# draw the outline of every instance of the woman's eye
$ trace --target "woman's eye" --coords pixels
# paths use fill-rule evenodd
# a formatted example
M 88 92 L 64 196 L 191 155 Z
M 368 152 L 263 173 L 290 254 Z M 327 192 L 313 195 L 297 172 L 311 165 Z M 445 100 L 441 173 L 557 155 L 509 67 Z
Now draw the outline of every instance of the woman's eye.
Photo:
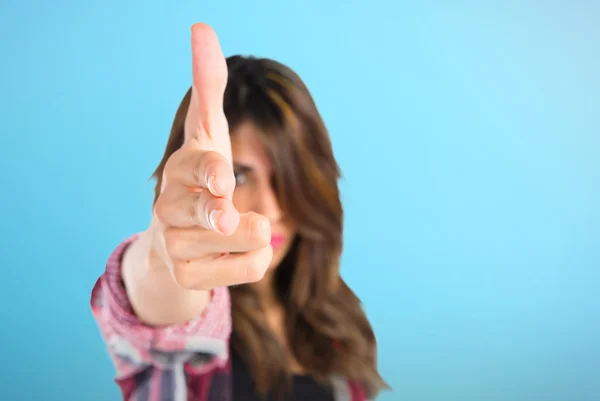
M 246 183 L 248 179 L 247 175 L 245 173 L 235 172 L 234 171 L 234 176 L 236 181 L 236 185 L 242 185 Z

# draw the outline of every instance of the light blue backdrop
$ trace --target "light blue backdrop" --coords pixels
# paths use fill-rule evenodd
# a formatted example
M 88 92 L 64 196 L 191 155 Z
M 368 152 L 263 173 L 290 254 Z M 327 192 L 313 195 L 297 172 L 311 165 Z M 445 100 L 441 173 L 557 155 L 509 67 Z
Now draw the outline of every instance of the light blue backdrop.
M 290 65 L 306 80 L 330 128 L 337 156 L 345 173 L 343 189 L 347 220 L 343 275 L 363 300 L 379 337 L 381 371 L 396 391 L 381 396 L 381 401 L 599 401 L 600 392 L 600 8 L 595 1 L 485 3 L 373 1 L 60 1 L 2 0 L 0 8 L 0 145 L 2 232 L 0 400 L 99 401 L 119 399 L 112 368 L 89 310 L 89 292 L 109 253 L 123 238 L 145 227 L 149 219 L 152 183 L 147 180 L 161 155 L 175 109 L 190 80 L 189 25 L 205 20 L 216 28 L 226 55 L 241 53 L 272 57 Z

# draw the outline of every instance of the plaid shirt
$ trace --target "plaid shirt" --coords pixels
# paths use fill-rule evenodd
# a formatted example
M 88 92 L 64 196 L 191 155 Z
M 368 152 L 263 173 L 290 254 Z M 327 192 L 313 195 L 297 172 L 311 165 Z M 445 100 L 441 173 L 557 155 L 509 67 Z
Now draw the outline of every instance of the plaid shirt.
M 136 239 L 136 235 L 121 243 L 110 256 L 104 273 L 97 281 L 92 291 L 91 307 L 116 369 L 116 382 L 121 389 L 124 401 L 231 401 L 231 383 L 228 340 L 232 329 L 228 288 L 218 288 L 212 291 L 211 301 L 201 316 L 183 324 L 162 328 L 155 328 L 146 325 L 135 316 L 122 283 L 121 274 L 121 260 L 126 247 Z M 336 401 L 366 401 L 366 397 L 360 386 L 339 377 L 331 377 Z

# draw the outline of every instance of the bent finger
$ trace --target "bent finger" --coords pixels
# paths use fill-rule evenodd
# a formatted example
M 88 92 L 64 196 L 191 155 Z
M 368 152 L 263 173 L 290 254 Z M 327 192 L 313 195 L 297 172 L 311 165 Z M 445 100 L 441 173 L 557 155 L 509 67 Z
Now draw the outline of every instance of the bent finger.
M 193 260 L 182 260 L 173 262 L 173 275 L 177 283 L 184 288 L 198 290 L 209 290 L 214 288 L 228 286 L 244 284 L 259 281 L 263 277 L 271 262 L 273 254 L 272 247 L 268 246 L 253 251 L 241 254 L 229 254 L 221 256 L 216 256 Z
M 271 242 L 271 229 L 269 221 L 266 217 L 255 213 L 240 214 L 240 221 L 234 233 L 229 236 L 216 232 L 197 228 L 168 228 L 164 233 L 165 242 L 169 255 L 173 260 L 182 259 L 186 260 L 199 258 L 210 253 L 242 253 L 265 247 Z
M 181 228 L 200 227 L 209 230 L 217 231 L 225 235 L 231 235 L 235 230 L 239 224 L 240 218 L 239 214 L 229 199 L 215 197 L 208 190 L 200 190 L 199 192 L 191 191 L 176 185 L 167 184 L 165 190 L 161 193 L 154 206 L 154 212 L 159 221 L 168 227 L 177 227 Z
M 235 178 L 233 168 L 226 158 L 226 157 L 215 151 L 204 151 L 190 146 L 186 146 L 175 153 L 169 160 L 165 168 L 166 175 L 168 182 L 176 181 L 187 187 L 195 188 L 208 189 L 214 196 L 230 198 L 231 200 L 235 186 Z

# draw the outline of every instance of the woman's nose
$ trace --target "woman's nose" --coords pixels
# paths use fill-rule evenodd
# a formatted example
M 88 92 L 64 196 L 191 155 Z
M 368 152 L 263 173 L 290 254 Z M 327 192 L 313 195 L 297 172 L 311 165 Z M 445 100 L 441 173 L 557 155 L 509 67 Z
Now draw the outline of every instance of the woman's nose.
M 260 192 L 257 196 L 256 213 L 262 214 L 269 219 L 271 223 L 275 223 L 279 221 L 282 217 L 282 212 L 280 207 L 279 202 L 273 189 L 269 188 Z

